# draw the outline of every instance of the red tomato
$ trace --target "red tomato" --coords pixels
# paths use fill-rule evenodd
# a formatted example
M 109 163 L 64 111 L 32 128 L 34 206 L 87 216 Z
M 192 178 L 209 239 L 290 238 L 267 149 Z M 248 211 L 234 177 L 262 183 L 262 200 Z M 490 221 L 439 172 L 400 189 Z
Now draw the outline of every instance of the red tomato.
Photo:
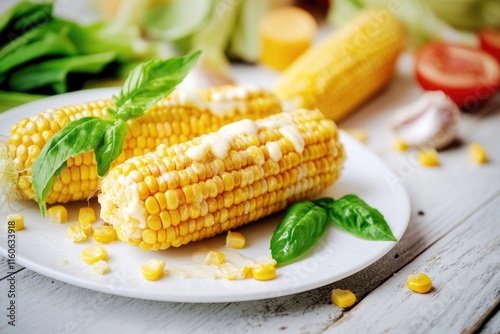
M 500 30 L 488 29 L 480 31 L 479 35 L 481 47 L 482 49 L 495 57 L 500 64 Z
M 496 60 L 490 55 L 484 51 L 467 46 L 442 42 L 433 42 L 424 46 L 417 52 L 415 60 L 415 69 L 417 80 L 424 89 L 429 90 L 441 90 L 463 109 L 468 110 L 472 110 L 477 109 L 481 102 L 485 101 L 495 94 L 496 90 L 500 87 L 500 66 Z

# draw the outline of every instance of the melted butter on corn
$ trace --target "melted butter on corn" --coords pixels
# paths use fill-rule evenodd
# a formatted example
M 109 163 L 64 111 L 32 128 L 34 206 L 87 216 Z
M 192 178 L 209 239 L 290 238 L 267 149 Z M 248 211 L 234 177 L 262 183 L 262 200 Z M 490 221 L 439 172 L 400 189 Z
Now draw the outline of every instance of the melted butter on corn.
M 257 257 L 253 260 L 246 257 L 238 252 L 222 247 L 212 250 L 202 247 L 192 253 L 192 263 L 181 265 L 170 270 L 170 274 L 186 278 L 223 279 L 234 280 L 241 280 L 253 277 L 259 280 L 263 277 L 260 276 L 254 277 L 251 272 L 261 272 L 263 268 L 269 271 L 275 271 L 276 262 L 269 256 L 262 255 Z M 210 263 L 206 265 L 207 254 L 220 253 L 224 255 L 224 261 L 219 264 Z M 271 279 L 276 276 L 268 275 L 266 279 Z

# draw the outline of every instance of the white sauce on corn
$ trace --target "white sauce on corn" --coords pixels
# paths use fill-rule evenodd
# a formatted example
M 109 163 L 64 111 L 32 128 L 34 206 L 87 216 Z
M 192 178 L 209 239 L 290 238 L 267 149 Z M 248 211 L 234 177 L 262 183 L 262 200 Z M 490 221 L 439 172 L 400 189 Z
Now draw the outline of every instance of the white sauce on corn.
M 231 123 L 222 127 L 216 133 L 212 133 L 201 137 L 201 143 L 188 149 L 185 154 L 191 159 L 195 161 L 199 161 L 204 159 L 206 155 L 210 152 L 218 158 L 223 159 L 228 156 L 234 137 L 240 135 L 257 136 L 259 129 L 268 128 L 276 129 L 288 140 L 292 143 L 296 152 L 300 154 L 303 152 L 305 145 L 305 140 L 295 124 L 291 121 L 277 120 L 262 120 L 256 122 L 246 119 L 240 121 Z M 277 142 L 266 143 L 266 147 L 272 160 L 279 161 L 282 157 L 281 148 Z
M 278 143 L 276 142 L 268 142 L 267 144 L 266 142 L 266 147 L 269 153 L 269 155 L 272 160 L 277 162 L 278 161 L 282 158 L 282 154 L 281 149 Z

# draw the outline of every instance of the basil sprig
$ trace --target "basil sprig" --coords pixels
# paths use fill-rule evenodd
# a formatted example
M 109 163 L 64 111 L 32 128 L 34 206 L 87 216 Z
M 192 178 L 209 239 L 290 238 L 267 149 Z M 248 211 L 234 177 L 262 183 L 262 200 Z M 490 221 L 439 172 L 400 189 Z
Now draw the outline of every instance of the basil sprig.
M 326 231 L 327 217 L 327 212 L 321 207 L 310 201 L 302 201 L 296 203 L 287 211 L 286 215 L 275 231 L 271 240 L 271 247 L 272 257 L 279 263 L 284 263 L 290 261 L 306 252 L 319 241 Z
M 368 240 L 381 241 L 397 241 L 383 215 L 376 209 L 370 206 L 356 195 L 348 194 L 337 200 L 327 197 L 312 201 L 299 201 L 289 208 L 284 218 L 275 230 L 271 239 L 270 246 L 271 254 L 278 264 L 283 264 L 298 258 L 312 248 L 319 241 L 326 231 L 326 224 L 329 220 L 336 226 L 351 234 Z
M 183 57 L 175 57 L 164 60 L 152 60 L 141 64 L 132 70 L 126 80 L 118 96 L 112 96 L 116 107 L 107 110 L 112 120 L 107 120 L 95 117 L 86 117 L 70 122 L 46 143 L 34 163 L 32 169 L 32 183 L 42 216 L 46 215 L 46 205 L 45 200 L 52 188 L 54 180 L 67 165 L 67 159 L 94 149 L 96 158 L 98 175 L 102 177 L 106 174 L 112 162 L 121 154 L 124 140 L 127 132 L 126 121 L 139 117 L 152 106 L 172 92 L 175 88 L 184 78 L 195 64 L 201 52 L 198 51 Z

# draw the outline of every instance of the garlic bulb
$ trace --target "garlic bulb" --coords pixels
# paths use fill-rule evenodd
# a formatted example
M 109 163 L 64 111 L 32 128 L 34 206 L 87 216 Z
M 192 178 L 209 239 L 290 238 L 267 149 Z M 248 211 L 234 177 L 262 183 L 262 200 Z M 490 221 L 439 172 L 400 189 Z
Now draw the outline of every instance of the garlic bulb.
M 404 107 L 395 114 L 392 121 L 393 130 L 399 138 L 410 146 L 431 147 L 437 149 L 443 148 L 451 143 L 457 136 L 461 113 L 457 105 L 446 95 L 441 91 L 430 91 L 424 93 L 419 99 Z

